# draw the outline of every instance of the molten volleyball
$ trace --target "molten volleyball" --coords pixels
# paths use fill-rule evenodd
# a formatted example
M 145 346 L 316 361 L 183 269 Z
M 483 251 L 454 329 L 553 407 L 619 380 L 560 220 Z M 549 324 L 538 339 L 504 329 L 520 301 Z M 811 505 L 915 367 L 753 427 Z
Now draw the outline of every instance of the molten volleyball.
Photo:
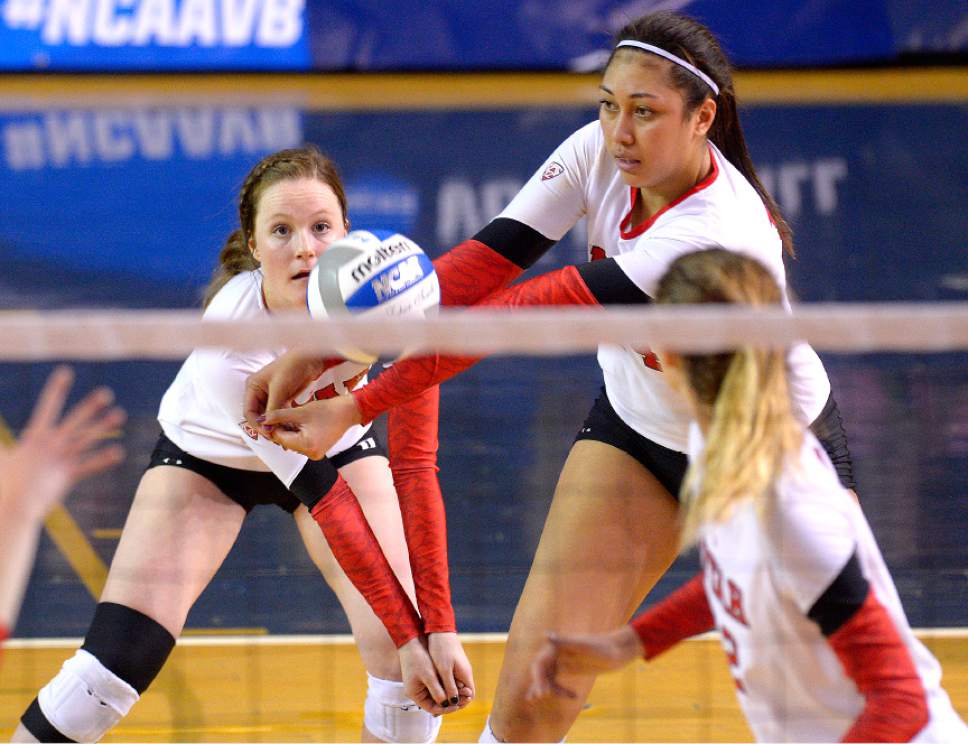
M 330 245 L 319 258 L 310 275 L 307 290 L 307 304 L 311 316 L 316 319 L 350 315 L 376 317 L 422 317 L 438 307 L 440 299 L 439 284 L 432 262 L 416 243 L 401 234 L 377 231 L 357 230 Z M 341 354 L 351 360 L 368 364 L 376 360 L 376 355 L 359 349 L 340 349 Z

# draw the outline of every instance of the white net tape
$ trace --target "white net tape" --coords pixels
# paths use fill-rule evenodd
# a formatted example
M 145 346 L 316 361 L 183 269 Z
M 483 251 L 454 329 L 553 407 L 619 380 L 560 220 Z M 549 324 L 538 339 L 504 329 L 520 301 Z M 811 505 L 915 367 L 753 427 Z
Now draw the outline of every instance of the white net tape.
M 434 349 L 447 354 L 473 355 L 504 354 L 553 355 L 593 351 L 600 342 L 692 352 L 716 351 L 752 342 L 764 346 L 785 346 L 802 339 L 821 350 L 847 352 L 892 351 L 952 351 L 968 349 L 968 303 L 891 303 L 887 304 L 817 304 L 797 306 L 791 314 L 777 308 L 755 310 L 724 306 L 604 308 L 535 308 L 507 310 L 448 309 L 429 319 L 348 318 L 313 321 L 302 315 L 240 322 L 201 321 L 198 311 L 68 311 L 0 313 L 0 361 L 35 361 L 49 359 L 178 359 L 197 347 L 222 347 L 240 350 L 302 346 L 323 352 L 354 346 L 388 355 Z

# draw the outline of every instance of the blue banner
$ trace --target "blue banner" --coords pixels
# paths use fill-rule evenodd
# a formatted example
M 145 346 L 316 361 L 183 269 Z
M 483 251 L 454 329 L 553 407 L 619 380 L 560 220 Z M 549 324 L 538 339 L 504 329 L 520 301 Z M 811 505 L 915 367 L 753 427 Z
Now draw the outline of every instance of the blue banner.
M 543 0 L 494 0 L 484 3 L 406 0 L 391 3 L 351 0 L 0 0 L 0 70 L 343 70 L 594 69 L 607 55 L 612 34 L 631 18 L 658 9 L 674 9 L 701 19 L 719 36 L 733 61 L 740 66 L 800 66 L 892 61 L 905 53 L 963 53 L 968 51 L 968 39 L 963 32 L 968 12 L 962 0 L 746 0 L 740 4 L 715 0 Z
M 58 70 L 128 70 L 132 71 L 241 69 L 248 70 L 304 70 L 310 68 L 310 60 L 304 0 L 4 0 L 0 14 L 0 68 L 11 70 L 45 69 Z

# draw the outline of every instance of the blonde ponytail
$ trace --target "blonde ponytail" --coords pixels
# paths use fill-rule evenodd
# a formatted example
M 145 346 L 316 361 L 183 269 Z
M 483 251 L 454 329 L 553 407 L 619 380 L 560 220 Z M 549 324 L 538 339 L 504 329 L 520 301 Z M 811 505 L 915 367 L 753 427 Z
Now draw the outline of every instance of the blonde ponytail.
M 684 546 L 694 543 L 702 525 L 727 519 L 738 504 L 751 499 L 762 516 L 770 502 L 770 490 L 788 456 L 799 450 L 804 432 L 792 414 L 785 368 L 785 351 L 745 347 L 735 352 L 713 404 L 703 454 L 698 462 L 691 463 L 683 486 L 682 501 L 684 507 L 682 541 Z
M 689 394 L 703 419 L 708 419 L 705 448 L 699 461 L 691 462 L 681 492 L 682 545 L 687 546 L 695 542 L 703 525 L 727 519 L 738 504 L 754 500 L 761 515 L 769 505 L 772 485 L 779 476 L 787 458 L 799 450 L 804 430 L 793 415 L 786 373 L 786 350 L 744 347 L 730 353 L 679 356 L 680 366 Z M 656 301 L 660 303 L 776 305 L 782 301 L 782 293 L 769 271 L 754 259 L 721 249 L 709 249 L 681 256 L 673 262 L 657 286 Z

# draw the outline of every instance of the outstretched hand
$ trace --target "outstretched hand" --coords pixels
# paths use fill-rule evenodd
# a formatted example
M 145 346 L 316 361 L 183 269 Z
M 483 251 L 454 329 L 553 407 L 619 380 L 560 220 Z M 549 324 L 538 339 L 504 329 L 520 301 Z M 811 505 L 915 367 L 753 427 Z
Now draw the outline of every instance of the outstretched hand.
M 257 421 L 265 436 L 286 449 L 299 452 L 315 460 L 322 459 L 329 450 L 352 425 L 360 423 L 361 417 L 352 395 L 343 395 L 328 399 L 310 402 L 296 408 L 284 408 L 269 411 Z
M 472 669 L 456 633 L 450 632 L 439 632 L 428 634 L 428 650 L 450 705 L 463 708 L 473 700 L 475 692 Z
M 410 640 L 399 648 L 399 654 L 405 694 L 423 710 L 435 716 L 459 710 L 459 706 L 451 705 L 448 697 L 439 679 L 426 644 L 426 638 L 422 636 Z
M 642 647 L 637 635 L 631 626 L 627 625 L 610 633 L 568 636 L 559 636 L 550 632 L 531 665 L 531 681 L 526 697 L 530 701 L 555 695 L 570 698 L 576 697 L 576 693 L 561 683 L 560 675 L 569 673 L 588 674 L 598 674 L 619 669 L 642 655 Z
M 117 464 L 123 459 L 124 451 L 119 445 L 98 446 L 124 423 L 126 416 L 120 408 L 113 406 L 114 396 L 108 388 L 99 388 L 87 395 L 61 418 L 61 414 L 74 379 L 72 371 L 66 367 L 59 367 L 50 376 L 18 441 L 11 445 L 0 447 L 0 493 L 6 518 L 13 513 L 41 520 L 67 493 L 77 482 Z

